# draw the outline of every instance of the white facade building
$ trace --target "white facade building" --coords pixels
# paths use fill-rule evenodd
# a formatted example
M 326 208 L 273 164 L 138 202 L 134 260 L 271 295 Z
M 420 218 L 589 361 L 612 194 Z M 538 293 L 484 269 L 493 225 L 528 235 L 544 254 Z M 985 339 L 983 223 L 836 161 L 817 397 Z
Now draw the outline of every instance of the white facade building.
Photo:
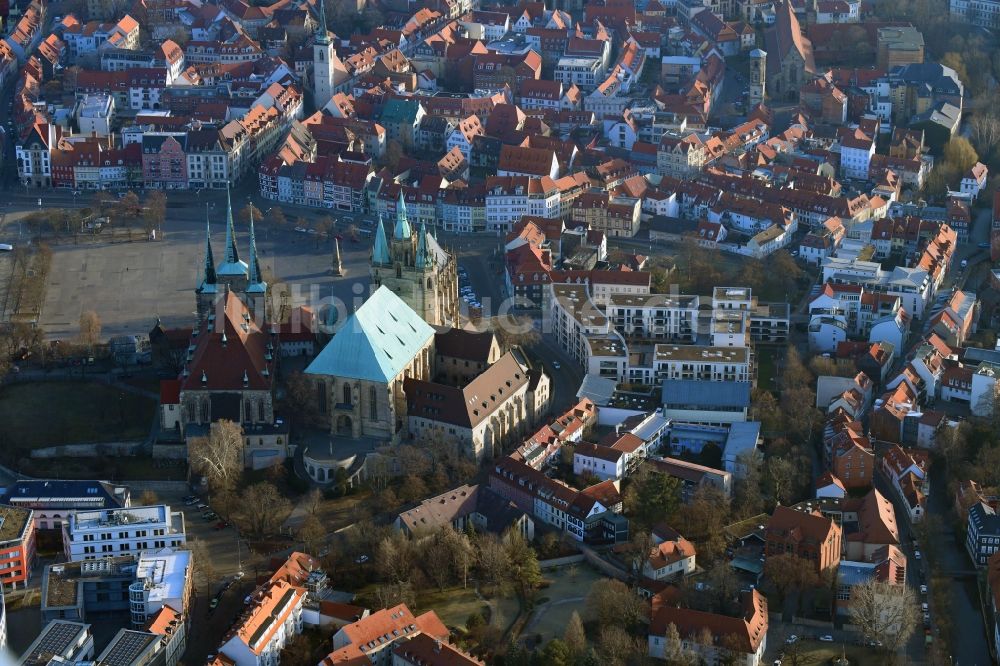
M 96 559 L 114 555 L 133 554 L 149 549 L 176 548 L 184 545 L 186 541 L 184 521 L 184 514 L 180 511 L 172 511 L 168 505 L 155 505 L 129 508 L 94 511 L 80 511 L 69 516 L 62 527 L 65 558 L 71 561 Z

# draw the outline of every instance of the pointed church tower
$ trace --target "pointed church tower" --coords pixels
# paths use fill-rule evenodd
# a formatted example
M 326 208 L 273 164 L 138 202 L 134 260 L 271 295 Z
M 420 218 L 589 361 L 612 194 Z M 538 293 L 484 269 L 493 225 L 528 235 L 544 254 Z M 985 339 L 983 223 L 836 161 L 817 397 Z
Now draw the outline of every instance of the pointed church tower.
M 319 1 L 319 25 L 313 39 L 313 78 L 314 104 L 317 109 L 322 109 L 330 100 L 334 94 L 336 66 L 339 62 L 328 29 L 324 0 Z
M 393 235 L 395 240 L 409 240 L 412 236 L 412 229 L 409 223 L 406 208 L 404 193 L 401 186 L 399 197 L 397 204 L 397 217 Z
M 219 280 L 233 291 L 240 293 L 246 292 L 249 284 L 249 273 L 248 264 L 240 259 L 236 243 L 236 237 L 232 209 L 230 192 L 227 186 L 227 214 L 226 243 L 223 261 L 215 268 Z
M 418 237 L 416 253 L 415 267 L 418 269 L 425 269 L 433 266 L 435 259 L 434 255 L 430 251 L 428 240 L 428 234 L 425 223 L 421 223 L 420 229 L 418 233 Z
M 201 280 L 195 291 L 196 295 L 196 308 L 199 327 L 206 320 L 213 310 L 216 296 L 218 292 L 218 283 L 211 241 L 210 221 L 208 207 L 206 203 L 206 231 L 204 260 Z
M 250 209 L 249 228 L 249 248 L 250 252 L 249 275 L 249 283 L 247 291 L 253 293 L 262 293 L 267 291 L 268 284 L 263 280 L 256 247 L 254 222 L 252 205 Z
M 263 278 L 256 246 L 253 209 L 251 205 L 249 221 L 249 246 L 250 258 L 248 276 L 248 284 L 244 301 L 256 321 L 261 322 L 267 321 L 268 314 L 268 284 Z
M 372 256 L 372 264 L 390 266 L 392 262 L 381 213 L 379 214 Z

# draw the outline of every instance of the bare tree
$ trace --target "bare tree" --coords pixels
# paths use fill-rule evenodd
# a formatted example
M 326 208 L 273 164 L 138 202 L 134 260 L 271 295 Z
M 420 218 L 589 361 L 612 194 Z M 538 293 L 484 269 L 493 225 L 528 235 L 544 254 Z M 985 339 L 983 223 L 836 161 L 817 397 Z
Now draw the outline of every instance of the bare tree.
M 612 579 L 602 579 L 597 581 L 592 585 L 586 600 L 586 605 L 589 613 L 597 621 L 600 626 L 606 626 L 632 627 L 644 612 L 644 604 L 638 595 L 621 581 Z
M 87 310 L 82 313 L 79 320 L 80 334 L 80 342 L 92 350 L 95 345 L 100 341 L 102 327 L 100 318 L 94 310 Z
M 665 647 L 664 656 L 668 664 L 679 665 L 693 665 L 698 663 L 698 659 L 697 655 L 683 645 L 683 641 L 675 624 L 671 623 L 666 627 L 665 636 Z
M 412 573 L 415 559 L 411 542 L 399 532 L 393 532 L 382 540 L 378 545 L 375 555 L 375 565 L 382 579 L 396 583 L 410 580 Z
M 200 575 L 207 591 L 211 595 L 211 588 L 216 578 L 216 573 L 213 564 L 213 559 L 209 554 L 205 543 L 198 539 L 194 539 L 188 542 L 188 548 L 191 550 L 194 567 L 194 572 Z
M 323 492 L 318 488 L 312 488 L 307 494 L 305 500 L 305 505 L 309 515 L 316 516 L 323 501 Z
M 240 424 L 226 420 L 221 420 L 212 425 L 209 436 L 193 440 L 189 446 L 189 462 L 194 471 L 206 477 L 211 487 L 216 490 L 229 489 L 234 487 L 242 474 L 243 434 Z
M 586 650 L 587 646 L 586 636 L 584 626 L 580 616 L 575 610 L 571 616 L 563 635 L 563 640 L 569 649 L 571 658 L 575 660 L 580 660 Z
M 166 217 L 166 195 L 162 192 L 158 190 L 154 190 L 147 195 L 146 200 L 146 206 L 143 212 L 143 218 L 145 230 L 148 236 L 152 231 L 161 229 Z
M 437 541 L 442 556 L 447 562 L 455 578 L 462 581 L 463 588 L 467 585 L 468 574 L 475 557 L 475 551 L 467 535 L 456 531 L 450 526 L 445 526 L 439 534 Z
M 244 522 L 254 536 L 260 538 L 277 530 L 291 512 L 292 508 L 291 502 L 279 492 L 276 486 L 266 481 L 261 481 L 246 488 L 241 495 Z
M 314 515 L 308 515 L 303 522 L 299 529 L 298 533 L 299 539 L 303 541 L 306 551 L 315 556 L 319 554 L 326 536 L 326 531 L 318 518 Z
M 485 534 L 477 539 L 477 565 L 485 581 L 498 588 L 502 587 L 507 580 L 510 568 L 510 562 L 508 554 L 502 543 L 494 534 Z
M 915 630 L 918 620 L 918 605 L 912 589 L 906 585 L 898 585 L 874 580 L 852 587 L 850 611 L 854 623 L 861 627 L 866 637 L 872 640 L 880 641 L 888 653 L 893 654 L 904 645 Z

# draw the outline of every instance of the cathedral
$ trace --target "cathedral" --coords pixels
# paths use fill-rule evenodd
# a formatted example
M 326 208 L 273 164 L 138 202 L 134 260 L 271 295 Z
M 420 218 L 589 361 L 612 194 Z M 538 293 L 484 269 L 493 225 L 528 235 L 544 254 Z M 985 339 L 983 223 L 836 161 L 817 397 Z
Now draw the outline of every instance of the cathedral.
M 401 191 L 396 211 L 396 220 L 390 242 L 380 219 L 377 225 L 370 271 L 373 289 L 385 286 L 393 292 L 426 322 L 433 326 L 454 326 L 459 324 L 458 300 L 457 262 L 454 255 L 444 250 L 422 223 L 418 232 L 408 222 L 405 202 Z
M 213 254 L 210 227 L 206 209 L 206 233 L 204 262 L 201 280 L 195 290 L 199 328 L 225 299 L 226 292 L 235 293 L 255 320 L 261 324 L 267 320 L 266 304 L 269 286 L 263 279 L 257 253 L 252 212 L 249 222 L 249 263 L 241 259 L 237 247 L 230 195 L 227 188 L 227 219 L 225 249 L 222 262 L 216 265 Z

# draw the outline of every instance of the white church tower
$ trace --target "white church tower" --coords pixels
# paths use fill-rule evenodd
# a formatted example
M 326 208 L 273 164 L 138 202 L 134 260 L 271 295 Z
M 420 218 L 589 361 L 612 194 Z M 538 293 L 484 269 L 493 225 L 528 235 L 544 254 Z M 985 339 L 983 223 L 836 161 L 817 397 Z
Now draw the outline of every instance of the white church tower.
M 314 37 L 313 51 L 314 101 L 315 108 L 321 109 L 328 103 L 334 94 L 336 65 L 339 61 L 327 27 L 327 21 L 324 1 L 320 0 L 319 5 L 319 26 Z

